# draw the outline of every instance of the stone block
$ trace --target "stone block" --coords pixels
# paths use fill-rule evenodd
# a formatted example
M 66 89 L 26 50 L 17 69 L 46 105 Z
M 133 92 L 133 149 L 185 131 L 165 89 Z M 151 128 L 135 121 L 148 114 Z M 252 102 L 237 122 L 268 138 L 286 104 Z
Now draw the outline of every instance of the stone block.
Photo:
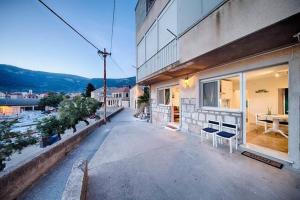
M 223 117 L 221 115 L 217 115 L 216 119 L 217 117 L 217 121 L 223 121 Z
M 198 113 L 194 112 L 193 114 L 192 112 L 192 119 L 194 120 L 198 120 Z
M 183 113 L 183 116 L 189 118 L 191 118 L 191 113 L 185 112 L 187 113 Z
M 187 105 L 187 111 L 190 112 L 194 112 L 195 108 L 195 106 L 193 105 Z
M 226 115 L 225 117 L 224 115 L 224 122 L 229 123 L 234 123 L 235 125 L 236 121 L 236 118 L 233 116 Z
M 189 104 L 190 102 L 188 98 L 185 98 L 184 101 L 185 104 Z
M 182 111 L 183 112 L 187 111 L 187 107 L 184 103 L 181 107 Z
M 240 113 L 232 113 L 232 116 L 241 117 L 243 115 Z
M 196 105 L 196 99 L 192 98 L 194 99 L 190 99 L 190 104 L 195 105 Z
M 203 113 L 199 113 L 198 119 L 201 121 L 205 121 L 206 119 L 205 118 L 205 114 Z
M 201 121 L 197 121 L 197 125 L 200 125 L 198 126 L 203 127 L 203 122 Z
M 211 114 L 208 114 L 206 117 L 207 122 L 208 120 L 212 120 L 215 121 L 216 120 L 216 116 Z

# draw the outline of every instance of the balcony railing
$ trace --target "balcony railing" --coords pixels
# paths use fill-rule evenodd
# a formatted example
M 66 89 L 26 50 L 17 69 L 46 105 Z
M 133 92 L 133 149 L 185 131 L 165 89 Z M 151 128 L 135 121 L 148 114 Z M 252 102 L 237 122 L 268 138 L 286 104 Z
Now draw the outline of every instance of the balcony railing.
M 174 63 L 178 60 L 177 49 L 177 40 L 175 39 L 171 41 L 143 64 L 138 68 L 137 73 L 137 80 L 139 81 L 162 69 L 165 67 L 170 65 Z

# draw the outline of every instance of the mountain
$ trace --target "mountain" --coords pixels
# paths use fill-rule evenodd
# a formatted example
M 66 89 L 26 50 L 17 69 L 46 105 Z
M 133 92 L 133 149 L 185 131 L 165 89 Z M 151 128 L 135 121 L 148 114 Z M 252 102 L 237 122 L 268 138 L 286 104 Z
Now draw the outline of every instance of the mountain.
M 82 92 L 86 86 L 90 81 L 96 88 L 103 87 L 103 78 L 95 78 L 91 79 L 84 77 L 73 75 L 68 74 L 52 73 L 39 71 L 35 71 L 24 69 L 14 66 L 4 64 L 0 64 L 0 92 L 6 92 L 27 91 L 31 89 L 35 92 L 38 93 L 53 91 L 54 92 Z M 131 86 L 135 85 L 135 77 L 128 77 L 130 78 L 111 79 L 107 79 L 107 83 L 108 87 L 116 87 Z

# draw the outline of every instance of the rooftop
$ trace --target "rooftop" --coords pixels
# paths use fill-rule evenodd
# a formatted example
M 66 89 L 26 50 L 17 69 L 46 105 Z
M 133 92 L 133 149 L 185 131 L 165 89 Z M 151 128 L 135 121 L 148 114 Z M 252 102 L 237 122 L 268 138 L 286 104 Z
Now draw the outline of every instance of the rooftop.
M 0 106 L 34 106 L 38 105 L 39 101 L 39 99 L 18 99 L 2 98 L 4 99 L 0 99 Z
M 118 88 L 112 91 L 112 93 L 119 93 L 124 92 L 128 92 L 131 90 L 127 87 L 121 87 L 123 88 Z

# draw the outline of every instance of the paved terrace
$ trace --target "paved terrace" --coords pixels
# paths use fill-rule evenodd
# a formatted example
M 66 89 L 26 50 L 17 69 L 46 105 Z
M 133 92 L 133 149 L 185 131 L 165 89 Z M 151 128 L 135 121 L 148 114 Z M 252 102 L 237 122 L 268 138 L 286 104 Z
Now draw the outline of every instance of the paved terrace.
M 189 199 L 241 199 L 245 200 L 262 199 L 300 199 L 300 174 L 287 169 L 280 170 L 246 157 L 237 152 L 230 154 L 227 146 L 223 148 L 213 148 L 211 144 L 200 142 L 200 138 L 195 136 L 170 131 L 160 128 L 155 127 L 148 123 L 135 121 L 130 111 L 126 110 L 116 116 L 110 124 L 111 131 L 90 162 L 89 167 L 89 199 L 157 199 L 161 200 L 166 199 L 178 200 Z

